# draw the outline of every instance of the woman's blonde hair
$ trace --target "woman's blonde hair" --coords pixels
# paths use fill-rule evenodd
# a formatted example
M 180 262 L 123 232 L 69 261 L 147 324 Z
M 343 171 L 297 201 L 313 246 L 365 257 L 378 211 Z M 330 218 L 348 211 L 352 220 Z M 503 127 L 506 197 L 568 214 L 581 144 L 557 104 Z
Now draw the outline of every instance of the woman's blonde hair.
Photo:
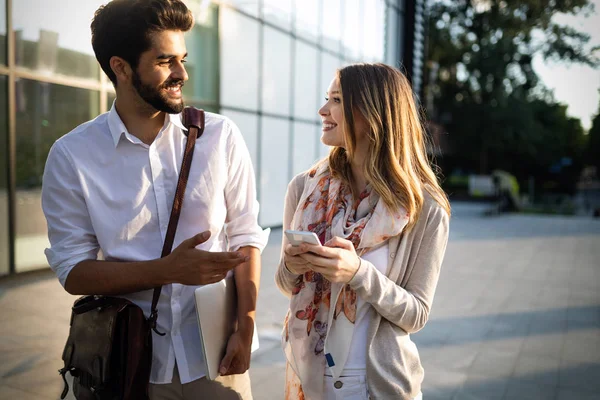
M 344 116 L 345 148 L 333 147 L 328 157 L 329 166 L 332 174 L 349 184 L 352 178 L 350 162 L 355 152 L 357 143 L 355 130 L 357 118 L 364 118 L 368 127 L 369 149 L 363 166 L 366 179 L 381 197 L 388 208 L 396 209 L 402 206 L 410 215 L 409 230 L 416 222 L 424 202 L 423 189 L 427 190 L 438 203 L 450 214 L 450 206 L 447 196 L 440 186 L 427 154 L 427 139 L 421 122 L 420 113 L 413 98 L 413 91 L 407 79 L 399 70 L 384 64 L 366 64 L 361 63 L 347 66 L 336 71 L 340 87 Z

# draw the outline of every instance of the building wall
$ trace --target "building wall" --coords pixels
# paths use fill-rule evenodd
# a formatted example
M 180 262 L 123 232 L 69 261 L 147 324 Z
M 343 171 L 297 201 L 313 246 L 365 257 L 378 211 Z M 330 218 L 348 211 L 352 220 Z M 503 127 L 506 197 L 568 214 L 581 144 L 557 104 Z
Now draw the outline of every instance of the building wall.
M 320 143 L 320 119 L 317 113 L 336 68 L 356 61 L 383 62 L 398 66 L 401 60 L 404 46 L 405 0 L 232 0 L 224 1 L 186 0 L 196 18 L 196 26 L 186 36 L 189 58 L 187 66 L 190 78 L 183 90 L 187 103 L 229 116 L 240 127 L 253 160 L 261 205 L 259 221 L 264 227 L 281 225 L 285 190 L 290 179 L 328 153 L 328 149 Z M 89 24 L 94 12 L 105 0 L 0 0 L 0 172 L 0 248 L 0 275 L 47 267 L 43 250 L 48 246 L 46 226 L 40 203 L 41 180 L 48 150 L 55 140 L 78 125 L 109 109 L 114 99 L 114 90 L 97 65 L 90 42 Z

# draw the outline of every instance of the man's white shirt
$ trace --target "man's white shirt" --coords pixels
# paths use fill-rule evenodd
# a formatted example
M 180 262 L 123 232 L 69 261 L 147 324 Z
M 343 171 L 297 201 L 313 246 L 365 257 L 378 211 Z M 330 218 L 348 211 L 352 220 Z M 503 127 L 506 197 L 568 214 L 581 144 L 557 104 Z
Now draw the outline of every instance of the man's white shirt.
M 166 233 L 186 140 L 180 115 L 167 114 L 164 125 L 151 145 L 147 145 L 128 132 L 113 105 L 110 111 L 78 127 L 55 142 L 48 156 L 43 181 L 42 204 L 47 220 L 51 247 L 45 251 L 49 263 L 64 287 L 69 271 L 82 260 L 96 259 L 100 249 L 106 260 L 143 261 L 160 258 Z M 236 250 L 244 246 L 253 246 L 262 251 L 268 240 L 268 231 L 263 231 L 257 223 L 258 206 L 254 174 L 249 153 L 238 128 L 228 118 L 207 112 L 205 132 L 197 141 L 173 248 L 185 240 L 205 230 L 210 230 L 211 236 L 199 249 L 213 251 Z M 170 383 L 176 361 L 183 384 L 205 376 L 205 365 L 202 357 L 193 294 L 195 286 L 172 284 L 163 287 L 158 305 L 157 330 L 166 333 L 165 337 L 153 334 L 153 363 L 151 377 L 152 383 Z M 123 296 L 141 307 L 149 316 L 153 290 Z

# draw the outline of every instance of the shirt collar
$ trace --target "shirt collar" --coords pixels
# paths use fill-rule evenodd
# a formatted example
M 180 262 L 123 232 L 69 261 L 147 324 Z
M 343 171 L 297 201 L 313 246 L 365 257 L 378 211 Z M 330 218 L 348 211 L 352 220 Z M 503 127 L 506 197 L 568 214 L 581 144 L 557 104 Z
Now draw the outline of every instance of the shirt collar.
M 170 123 L 171 123 L 182 130 L 186 132 L 187 132 L 188 129 L 183 125 L 182 118 L 182 113 L 178 113 L 180 114 L 167 114 L 167 117 Z
M 117 146 L 122 135 L 128 133 L 127 129 L 122 120 L 118 114 L 115 106 L 116 102 L 113 101 L 113 104 L 109 112 L 108 117 L 108 124 L 111 135 L 113 139 L 114 146 Z M 183 131 L 187 132 L 187 128 L 183 125 L 182 120 L 182 114 L 173 114 L 167 113 L 167 117 L 163 129 L 164 129 L 169 125 L 167 124 L 172 124 Z

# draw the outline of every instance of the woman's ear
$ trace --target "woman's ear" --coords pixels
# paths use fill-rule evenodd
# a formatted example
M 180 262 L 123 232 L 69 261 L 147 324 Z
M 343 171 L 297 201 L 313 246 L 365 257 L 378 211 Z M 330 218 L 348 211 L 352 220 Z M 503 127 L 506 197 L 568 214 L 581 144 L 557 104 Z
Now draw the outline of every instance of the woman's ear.
M 130 81 L 132 74 L 132 70 L 130 64 L 121 57 L 113 56 L 109 61 L 111 69 L 115 74 L 118 82 L 125 82 Z

